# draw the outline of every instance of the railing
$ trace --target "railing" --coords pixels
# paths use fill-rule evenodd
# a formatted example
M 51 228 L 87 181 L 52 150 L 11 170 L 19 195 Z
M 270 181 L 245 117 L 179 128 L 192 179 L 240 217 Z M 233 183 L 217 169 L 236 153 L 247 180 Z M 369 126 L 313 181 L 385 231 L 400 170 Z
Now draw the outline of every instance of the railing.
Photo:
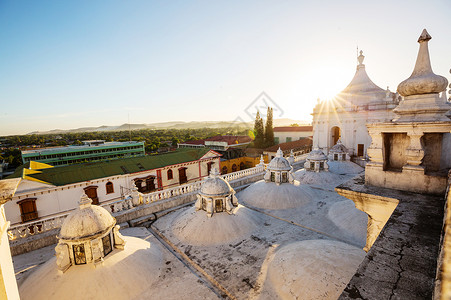
M 222 178 L 229 182 L 240 178 L 249 176 L 263 172 L 265 169 L 265 167 L 261 165 L 257 165 L 256 167 L 251 168 L 235 172 L 223 175 L 222 174 Z
M 8 231 L 8 236 L 10 241 L 12 241 L 34 235 L 42 233 L 56 228 L 60 228 L 64 220 L 69 213 L 61 215 L 47 218 L 46 218 L 24 224 L 20 224 L 10 227 Z
M 108 211 L 113 214 L 131 209 L 137 206 L 144 205 L 159 201 L 173 197 L 191 193 L 197 191 L 201 188 L 202 181 L 199 181 L 190 183 L 167 189 L 146 194 L 143 194 L 131 191 L 131 195 L 122 199 L 112 202 L 101 204 L 100 205 Z M 12 241 L 28 237 L 33 235 L 42 233 L 56 228 L 60 228 L 65 218 L 70 212 L 53 217 L 41 219 L 33 222 L 11 226 L 8 231 L 9 240 Z M 222 178 L 229 182 L 241 178 L 261 173 L 265 170 L 265 166 L 259 165 L 255 167 L 223 175 Z
M 294 161 L 295 163 L 306 159 L 308 155 L 309 154 L 305 154 L 297 156 L 294 157 Z

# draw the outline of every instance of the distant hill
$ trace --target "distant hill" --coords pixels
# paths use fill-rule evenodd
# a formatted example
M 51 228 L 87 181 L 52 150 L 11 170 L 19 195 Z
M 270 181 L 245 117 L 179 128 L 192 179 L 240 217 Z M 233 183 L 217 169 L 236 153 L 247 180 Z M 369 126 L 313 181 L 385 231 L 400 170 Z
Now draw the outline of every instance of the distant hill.
M 48 131 L 34 131 L 27 134 L 60 134 L 69 133 L 92 132 L 119 131 L 123 131 L 143 129 L 189 129 L 212 128 L 225 128 L 230 127 L 251 128 L 253 127 L 253 122 L 238 122 L 240 123 L 229 121 L 194 121 L 190 122 L 177 121 L 167 122 L 144 124 L 124 124 L 117 126 L 108 126 L 104 125 L 99 127 L 85 127 L 74 129 L 64 130 L 60 129 L 56 129 Z M 308 124 L 308 122 L 284 118 L 282 119 L 274 119 L 274 126 L 288 126 L 294 123 L 302 125 L 304 124 Z

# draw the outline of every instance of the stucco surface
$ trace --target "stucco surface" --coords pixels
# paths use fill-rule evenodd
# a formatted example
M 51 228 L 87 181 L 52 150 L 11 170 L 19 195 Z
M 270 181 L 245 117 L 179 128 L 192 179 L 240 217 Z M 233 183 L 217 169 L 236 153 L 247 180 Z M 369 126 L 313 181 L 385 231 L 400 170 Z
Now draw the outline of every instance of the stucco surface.
M 262 223 L 259 219 L 257 213 L 240 205 L 233 210 L 233 214 L 229 215 L 227 212 L 215 213 L 209 218 L 206 212 L 202 210 L 196 211 L 194 207 L 181 211 L 173 222 L 171 227 L 174 234 L 178 239 L 191 244 L 206 245 L 210 245 L 226 243 L 241 239 L 247 236 Z
M 111 227 L 115 224 L 115 220 L 108 211 L 102 207 L 95 205 L 89 205 L 91 206 L 81 209 L 77 209 L 70 213 L 64 221 L 60 232 L 58 236 L 64 239 L 76 239 L 85 237 L 93 235 L 104 231 Z
M 267 284 L 271 285 L 272 292 L 269 293 L 272 299 L 337 299 L 354 273 L 356 269 L 365 256 L 365 252 L 361 249 L 337 241 L 319 240 L 307 240 L 289 244 L 277 250 L 269 266 Z
M 273 209 L 287 209 L 302 206 L 308 203 L 312 198 L 312 193 L 308 187 L 294 184 L 284 183 L 277 185 L 272 182 L 266 182 L 262 180 L 253 184 L 237 195 L 238 201 L 243 204 L 258 208 Z
M 364 171 L 364 169 L 358 165 L 352 162 L 348 161 L 328 161 L 329 168 L 329 172 L 342 175 L 352 174 L 356 174 L 360 173 Z
M 219 299 L 219 297 L 206 286 L 202 284 L 198 277 L 191 272 L 153 237 L 145 228 L 128 228 L 121 230 L 127 242 L 124 250 L 115 250 L 105 258 L 104 264 L 96 267 L 92 265 L 72 266 L 65 274 L 57 274 L 55 258 L 46 259 L 52 256 L 52 249 L 43 248 L 23 255 L 15 261 L 15 267 L 20 269 L 20 265 L 25 266 L 26 262 L 48 260 L 42 266 L 33 271 L 19 287 L 22 299 L 173 299 L 180 299 L 184 298 L 191 299 Z

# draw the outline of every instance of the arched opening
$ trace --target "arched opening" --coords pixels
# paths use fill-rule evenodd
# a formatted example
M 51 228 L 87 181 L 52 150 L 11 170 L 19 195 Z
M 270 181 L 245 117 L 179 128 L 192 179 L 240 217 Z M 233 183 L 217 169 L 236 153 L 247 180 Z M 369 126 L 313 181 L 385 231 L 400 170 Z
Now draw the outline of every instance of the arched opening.
M 331 143 L 330 147 L 334 146 L 341 137 L 341 131 L 339 127 L 337 126 L 333 126 L 331 130 Z
M 173 178 L 173 172 L 170 168 L 167 172 L 167 178 L 168 180 L 172 180 Z
M 105 186 L 106 186 L 106 194 L 114 193 L 114 187 L 112 182 L 107 182 Z
M 240 170 L 244 170 L 245 169 L 245 165 L 244 162 L 241 162 L 240 165 Z
M 232 166 L 232 172 L 236 172 L 237 170 L 237 166 L 238 165 L 234 164 Z
M 227 166 L 224 166 L 222 169 L 222 174 L 227 174 L 228 171 Z

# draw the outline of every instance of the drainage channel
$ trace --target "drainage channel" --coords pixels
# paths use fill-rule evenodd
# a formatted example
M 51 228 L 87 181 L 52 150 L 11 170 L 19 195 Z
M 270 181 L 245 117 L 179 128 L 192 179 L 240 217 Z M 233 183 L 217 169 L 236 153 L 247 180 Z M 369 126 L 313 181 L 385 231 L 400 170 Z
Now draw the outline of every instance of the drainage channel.
M 350 245 L 360 248 L 361 248 L 361 246 L 343 239 L 337 237 L 313 228 L 288 220 L 271 214 L 257 209 L 249 206 L 243 205 L 244 206 L 250 209 L 263 214 L 274 218 L 288 223 L 302 228 L 311 231 L 328 237 L 334 240 L 336 240 L 344 243 Z
M 211 290 L 221 299 L 227 299 L 236 300 L 236 297 L 234 296 L 228 291 L 217 281 L 204 270 L 196 263 L 191 259 L 182 251 L 178 248 L 169 240 L 157 229 L 151 224 L 148 225 L 147 230 L 154 235 L 157 240 L 172 254 L 180 261 L 195 275 Z

